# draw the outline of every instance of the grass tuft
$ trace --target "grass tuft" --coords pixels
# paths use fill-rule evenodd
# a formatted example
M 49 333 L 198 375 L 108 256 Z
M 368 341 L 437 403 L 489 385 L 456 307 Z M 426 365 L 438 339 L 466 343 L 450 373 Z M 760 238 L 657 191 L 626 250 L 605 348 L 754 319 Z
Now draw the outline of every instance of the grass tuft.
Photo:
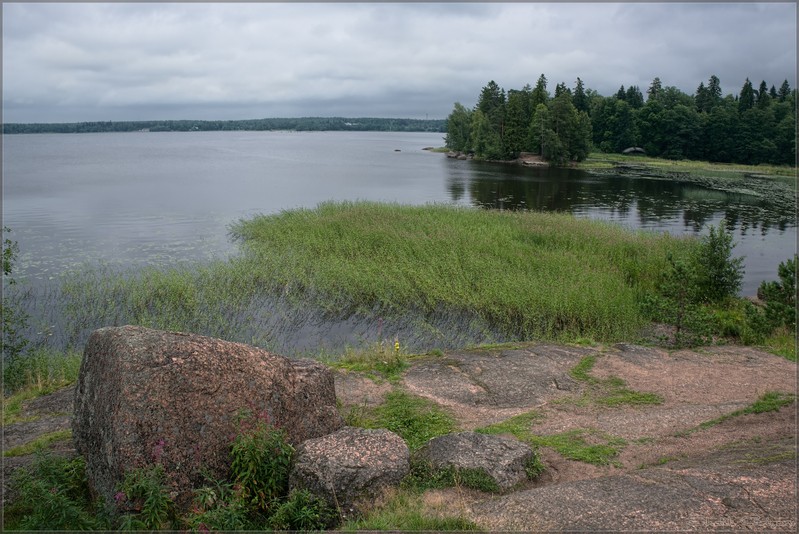
M 357 419 L 361 426 L 368 428 L 384 428 L 396 433 L 404 439 L 411 451 L 418 449 L 432 438 L 451 433 L 458 429 L 454 418 L 436 404 L 426 399 L 414 396 L 401 391 L 395 391 L 386 395 L 385 402 L 368 413 L 361 413 Z

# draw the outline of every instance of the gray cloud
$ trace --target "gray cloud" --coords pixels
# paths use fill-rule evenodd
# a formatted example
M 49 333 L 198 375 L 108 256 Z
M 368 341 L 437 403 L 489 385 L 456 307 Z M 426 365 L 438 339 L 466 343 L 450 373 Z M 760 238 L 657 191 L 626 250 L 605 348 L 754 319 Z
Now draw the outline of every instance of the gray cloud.
M 3 105 L 5 122 L 30 122 L 180 118 L 222 119 L 310 115 L 445 117 L 457 100 L 471 107 L 481 87 L 492 79 L 507 89 L 533 84 L 542 72 L 549 78 L 550 90 L 560 81 L 572 86 L 578 76 L 601 94 L 613 94 L 620 85 L 639 85 L 644 91 L 654 77 L 690 93 L 713 73 L 720 78 L 725 93 L 737 93 L 746 77 L 778 86 L 786 77 L 794 87 L 796 75 L 796 6 L 792 4 L 628 4 L 515 3 L 511 4 L 287 4 L 271 3 L 223 4 L 38 4 L 16 3 L 3 5 Z

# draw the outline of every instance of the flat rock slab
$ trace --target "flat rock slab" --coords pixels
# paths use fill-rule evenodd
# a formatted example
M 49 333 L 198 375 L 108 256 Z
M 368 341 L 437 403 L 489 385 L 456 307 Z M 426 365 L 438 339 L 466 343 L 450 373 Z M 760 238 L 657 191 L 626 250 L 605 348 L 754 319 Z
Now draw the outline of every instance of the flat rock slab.
M 499 490 L 505 492 L 529 480 L 526 471 L 527 464 L 534 459 L 534 453 L 529 446 L 516 440 L 493 435 L 488 435 L 472 432 L 461 432 L 430 439 L 414 456 L 414 461 L 426 462 L 435 470 L 450 468 L 458 470 L 476 470 L 482 472 L 493 480 Z
M 795 441 L 788 439 L 777 444 L 784 449 L 782 454 L 771 451 L 765 457 L 759 444 L 742 445 L 664 467 L 652 468 L 619 475 L 564 483 L 537 488 L 474 504 L 467 515 L 482 527 L 494 531 L 658 531 L 771 530 L 796 532 L 796 480 Z
M 579 386 L 568 372 L 586 355 L 597 354 L 595 350 L 580 347 L 545 345 L 539 345 L 528 349 L 487 351 L 458 352 L 415 363 L 405 374 L 403 384 L 408 391 L 431 400 L 451 409 L 463 428 L 470 429 L 498 422 L 578 390 Z

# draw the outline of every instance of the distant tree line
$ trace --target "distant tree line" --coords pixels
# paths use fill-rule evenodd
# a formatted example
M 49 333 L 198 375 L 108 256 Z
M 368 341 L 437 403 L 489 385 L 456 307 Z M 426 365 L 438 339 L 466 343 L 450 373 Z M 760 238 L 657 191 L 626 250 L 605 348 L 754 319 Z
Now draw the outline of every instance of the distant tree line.
M 447 120 L 446 146 L 452 150 L 472 153 L 479 158 L 494 160 L 516 159 L 521 152 L 533 152 L 556 164 L 584 159 L 592 149 L 608 152 L 620 152 L 631 147 L 642 147 L 648 155 L 673 159 L 689 159 L 748 164 L 796 164 L 796 92 L 785 80 L 778 89 L 762 81 L 757 90 L 747 78 L 739 94 L 723 96 L 719 79 L 713 74 L 706 85 L 703 81 L 692 96 L 672 86 L 663 86 L 659 78 L 654 79 L 644 95 L 638 86 L 621 87 L 615 95 L 605 97 L 586 87 L 579 77 L 573 89 L 560 82 L 551 96 L 547 88 L 547 79 L 542 73 L 534 88 L 527 84 L 520 90 L 504 90 L 492 81 L 482 88 L 476 106 L 471 110 L 456 102 Z
M 303 117 L 301 118 L 275 118 L 214 121 L 192 120 L 113 121 L 105 121 L 70 123 L 11 123 L 3 125 L 3 134 L 32 133 L 94 133 L 98 132 L 169 131 L 260 131 L 283 130 L 306 131 L 387 131 L 416 132 L 446 132 L 446 121 L 442 119 L 353 118 L 327 117 Z

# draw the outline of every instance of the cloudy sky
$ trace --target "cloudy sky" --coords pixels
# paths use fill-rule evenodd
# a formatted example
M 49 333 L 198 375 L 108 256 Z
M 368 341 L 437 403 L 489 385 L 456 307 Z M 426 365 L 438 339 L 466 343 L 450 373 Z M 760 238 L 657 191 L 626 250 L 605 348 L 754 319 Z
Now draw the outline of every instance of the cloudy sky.
M 763 80 L 778 87 L 785 78 L 796 87 L 796 3 L 396 3 L 242 3 L 127 3 L 40 4 L 2 3 L 4 122 L 60 122 L 106 120 L 184 119 L 226 119 L 311 116 L 446 118 L 456 100 L 471 108 L 482 86 L 492 79 L 507 90 L 534 83 L 542 72 L 548 78 L 550 92 L 559 81 L 572 87 L 578 75 L 587 87 L 609 96 L 621 86 L 638 85 L 644 92 L 654 77 L 691 94 L 713 74 L 720 78 L 723 92 L 737 94 L 748 76 L 756 86 Z

